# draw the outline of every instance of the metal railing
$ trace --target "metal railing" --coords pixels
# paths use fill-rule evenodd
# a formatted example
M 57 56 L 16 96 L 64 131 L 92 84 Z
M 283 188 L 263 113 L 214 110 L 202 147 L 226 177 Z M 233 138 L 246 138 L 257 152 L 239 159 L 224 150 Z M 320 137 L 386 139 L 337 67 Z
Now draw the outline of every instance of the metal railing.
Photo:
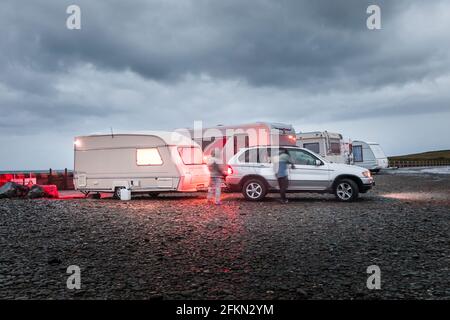
M 59 190 L 69 190 L 74 189 L 73 180 L 73 172 L 66 169 L 62 170 L 54 170 L 50 169 L 46 172 L 42 171 L 33 171 L 11 172 L 12 173 L 4 172 L 0 173 L 0 186 L 9 181 L 24 185 L 35 184 L 39 184 L 43 185 L 52 184 L 56 185 Z
M 399 168 L 410 167 L 424 167 L 445 166 L 450 166 L 450 160 L 389 160 L 389 167 L 395 167 Z

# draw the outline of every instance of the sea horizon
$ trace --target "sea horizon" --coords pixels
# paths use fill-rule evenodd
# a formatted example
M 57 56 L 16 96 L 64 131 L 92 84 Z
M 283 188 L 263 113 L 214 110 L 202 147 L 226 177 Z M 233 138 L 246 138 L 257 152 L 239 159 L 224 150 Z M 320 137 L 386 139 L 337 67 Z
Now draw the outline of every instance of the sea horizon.
M 49 169 L 41 170 L 43 169 L 26 169 L 22 170 L 0 170 L 0 174 L 11 174 L 30 173 L 48 173 L 49 171 Z M 66 170 L 64 169 L 52 169 L 52 172 L 63 172 Z M 74 170 L 72 169 L 67 169 L 68 172 L 72 172 Z

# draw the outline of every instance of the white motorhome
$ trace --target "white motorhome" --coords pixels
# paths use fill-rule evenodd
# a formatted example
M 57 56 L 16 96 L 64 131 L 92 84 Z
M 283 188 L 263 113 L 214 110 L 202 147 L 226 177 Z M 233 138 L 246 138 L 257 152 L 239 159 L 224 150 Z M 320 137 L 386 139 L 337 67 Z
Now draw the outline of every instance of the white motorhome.
M 210 156 L 212 151 L 217 149 L 221 152 L 223 164 L 226 164 L 230 158 L 236 154 L 242 148 L 246 148 L 256 146 L 281 145 L 290 146 L 295 146 L 296 140 L 295 131 L 292 125 L 280 123 L 257 122 L 246 124 L 225 126 L 221 125 L 205 128 L 199 128 L 189 129 L 181 133 L 187 135 L 201 146 L 205 157 Z
M 340 133 L 336 133 L 325 131 L 316 131 L 314 132 L 303 132 L 297 134 L 297 146 L 307 149 L 321 156 L 327 160 L 331 162 L 338 163 L 349 163 L 349 153 L 345 149 L 345 145 L 343 137 Z
M 388 167 L 388 160 L 384 152 L 378 143 L 374 142 L 353 141 L 351 147 L 352 152 L 351 156 L 353 164 L 362 167 L 366 168 L 374 172 L 377 172 L 383 169 Z
M 140 132 L 105 134 L 97 134 L 76 137 L 74 144 L 74 181 L 75 189 L 87 194 L 91 192 L 113 192 L 115 197 L 119 197 L 121 189 L 125 188 L 134 193 L 147 193 L 154 196 L 162 192 L 193 192 L 207 188 L 209 183 L 209 171 L 203 160 L 203 156 L 199 145 L 184 136 L 174 132 Z

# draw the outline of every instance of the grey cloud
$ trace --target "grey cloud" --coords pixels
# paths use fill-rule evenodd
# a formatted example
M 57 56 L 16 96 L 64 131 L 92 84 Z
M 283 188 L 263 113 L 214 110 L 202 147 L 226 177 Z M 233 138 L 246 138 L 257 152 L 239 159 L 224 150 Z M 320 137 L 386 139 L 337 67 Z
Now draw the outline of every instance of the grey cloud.
M 341 123 L 345 132 L 345 120 L 363 123 L 368 118 L 382 125 L 386 120 L 406 115 L 419 118 L 432 115 L 443 118 L 448 117 L 450 97 L 445 88 L 450 86 L 449 3 L 443 0 L 421 1 L 376 1 L 382 8 L 382 31 L 368 31 L 365 25 L 367 5 L 374 3 L 368 0 L 325 0 L 319 1 L 285 0 L 278 1 L 260 0 L 247 1 L 169 0 L 148 1 L 96 0 L 59 1 L 41 0 L 20 2 L 7 0 L 0 5 L 0 27 L 2 34 L 0 45 L 0 135 L 15 135 L 14 146 L 37 131 L 50 136 L 56 132 L 61 135 L 59 146 L 76 134 L 113 128 L 136 129 L 169 129 L 192 125 L 193 120 L 204 120 L 207 125 L 265 120 L 297 123 L 300 128 L 308 124 L 326 124 Z M 74 3 L 80 5 L 82 12 L 82 31 L 70 31 L 65 28 L 66 7 Z M 396 129 L 392 126 L 388 129 L 395 133 Z
M 432 55 L 434 48 L 427 48 L 421 55 L 404 57 L 406 48 L 396 48 L 387 59 L 380 58 L 378 54 L 383 45 L 395 45 L 396 33 L 388 29 L 370 33 L 365 26 L 365 10 L 371 1 L 350 0 L 326 1 L 208 1 L 198 0 L 194 1 L 137 1 L 125 4 L 121 1 L 78 1 L 82 9 L 83 29 L 79 32 L 72 32 L 63 28 L 64 9 L 69 2 L 63 0 L 56 5 L 33 6 L 19 13 L 18 35 L 23 37 L 16 40 L 29 43 L 30 49 L 19 54 L 24 60 L 33 60 L 33 66 L 52 69 L 64 68 L 78 62 L 88 62 L 100 67 L 118 70 L 130 69 L 148 78 L 163 81 L 173 81 L 188 73 L 206 73 L 219 78 L 241 78 L 255 85 L 293 86 L 302 85 L 310 87 L 339 85 L 329 79 L 341 75 L 353 80 L 355 84 L 375 84 L 404 81 L 404 75 L 420 79 L 426 72 L 412 68 Z M 405 1 L 380 1 L 385 26 L 389 26 L 392 20 L 412 5 Z M 373 71 L 373 60 L 386 67 Z M 371 78 L 364 78 L 363 74 L 369 70 Z

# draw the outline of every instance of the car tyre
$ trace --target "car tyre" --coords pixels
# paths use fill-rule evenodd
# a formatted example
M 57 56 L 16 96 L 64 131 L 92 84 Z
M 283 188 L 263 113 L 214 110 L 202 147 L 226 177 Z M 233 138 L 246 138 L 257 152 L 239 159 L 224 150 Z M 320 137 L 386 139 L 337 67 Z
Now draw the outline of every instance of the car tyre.
M 334 192 L 335 196 L 339 201 L 346 202 L 350 202 L 354 201 L 358 198 L 359 194 L 359 190 L 358 186 L 356 182 L 350 179 L 343 179 L 338 181 L 335 185 Z
M 246 200 L 255 201 L 260 201 L 264 199 L 267 193 L 267 188 L 266 183 L 261 179 L 253 178 L 248 180 L 243 184 L 242 193 L 244 196 Z

